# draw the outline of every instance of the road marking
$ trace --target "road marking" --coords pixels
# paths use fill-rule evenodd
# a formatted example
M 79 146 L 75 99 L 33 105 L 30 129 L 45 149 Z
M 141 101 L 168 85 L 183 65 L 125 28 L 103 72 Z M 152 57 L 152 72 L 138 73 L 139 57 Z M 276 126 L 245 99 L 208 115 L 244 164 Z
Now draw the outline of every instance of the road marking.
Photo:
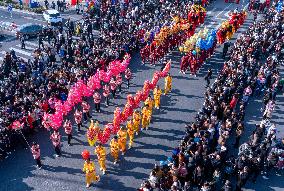
M 230 17 L 229 14 L 231 11 L 230 9 L 229 11 L 228 11 L 223 15 L 226 17 Z
M 28 62 L 28 59 L 23 57 L 18 57 L 21 59 L 25 61 L 26 62 Z
M 38 44 L 32 42 L 26 41 L 25 43 L 32 46 L 38 47 Z
M 22 16 L 24 19 L 33 20 L 41 22 L 46 22 L 43 20 L 31 17 L 27 16 L 29 17 L 25 16 Z
M 215 28 L 216 29 L 218 29 L 221 25 L 222 24 L 218 24 Z
M 31 53 L 24 51 L 23 50 L 11 47 L 10 49 L 9 47 L 9 50 L 13 50 L 18 53 L 21 54 L 28 56 L 31 56 Z
M 41 15 L 36 13 L 23 10 L 17 9 L 15 9 L 14 7 L 13 12 L 17 12 L 31 15 Z M 0 10 L 1 9 L 7 10 L 7 7 L 3 6 L 0 6 Z
M 233 4 L 231 3 L 220 12 L 215 16 L 216 18 L 221 14 L 228 8 Z
M 24 60 L 26 63 L 28 60 L 28 59 L 23 57 L 18 56 L 19 58 Z M 1 51 L 0 54 L 6 55 L 6 51 Z M 0 61 L 3 61 L 5 59 L 2 57 L 0 57 Z
M 216 8 L 211 9 L 213 10 L 207 12 L 207 14 L 210 14 L 216 10 Z
M 25 46 L 25 50 L 31 50 L 32 51 L 36 49 L 32 47 L 31 47 Z M 18 44 L 15 46 L 21 48 L 21 44 Z

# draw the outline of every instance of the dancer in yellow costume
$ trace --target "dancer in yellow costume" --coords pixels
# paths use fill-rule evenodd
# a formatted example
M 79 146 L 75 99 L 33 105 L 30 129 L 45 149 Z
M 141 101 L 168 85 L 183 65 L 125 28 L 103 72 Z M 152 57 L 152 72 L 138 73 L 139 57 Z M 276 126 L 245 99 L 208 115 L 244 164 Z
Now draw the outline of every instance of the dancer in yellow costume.
M 76 27 L 75 32 L 76 36 L 79 36 L 80 34 L 81 29 L 79 23 Z
M 151 116 L 152 112 L 150 110 L 149 104 L 148 106 L 147 104 L 143 107 L 142 112 L 142 129 L 146 129 L 147 130 L 150 123 Z
M 149 116 L 150 114 L 149 122 L 150 124 L 153 109 L 154 104 L 154 100 L 152 99 L 150 95 L 149 95 L 145 102 L 143 103 L 146 105 L 148 105 L 149 109 Z
M 162 91 L 159 87 L 158 85 L 157 85 L 153 92 L 154 96 L 154 104 L 156 109 L 159 109 L 160 105 L 160 100 L 162 92 Z
M 111 140 L 110 144 L 111 150 L 111 155 L 114 159 L 114 163 L 115 165 L 118 161 L 119 155 L 119 149 L 118 138 L 117 136 L 113 136 L 115 137 Z
M 137 110 L 135 110 L 133 114 L 133 120 L 132 118 L 134 130 L 136 134 L 137 135 L 138 135 L 140 127 L 139 129 L 140 126 L 141 118 L 140 112 Z
M 134 126 L 132 121 L 131 120 L 127 122 L 127 131 L 129 138 L 129 144 L 128 142 L 129 149 L 132 148 L 132 145 L 134 141 L 134 137 L 135 131 Z
M 100 169 L 103 173 L 104 175 L 106 171 L 106 163 L 105 165 L 106 159 L 106 150 L 102 145 L 100 142 L 96 147 L 95 149 L 95 153 L 97 156 L 100 167 Z
M 169 72 L 165 79 L 165 86 L 164 95 L 165 95 L 170 92 L 171 92 L 172 86 L 172 78 Z
M 100 177 L 96 175 L 95 169 L 95 165 L 94 162 L 90 161 L 90 158 L 89 158 L 85 161 L 83 169 L 84 174 L 85 172 L 86 174 L 86 185 L 87 189 L 92 183 L 92 182 L 96 182 L 99 181 Z
M 118 136 L 118 140 L 119 148 L 122 153 L 122 155 L 124 155 L 126 151 L 127 134 L 127 130 L 125 128 L 121 127 L 117 134 Z

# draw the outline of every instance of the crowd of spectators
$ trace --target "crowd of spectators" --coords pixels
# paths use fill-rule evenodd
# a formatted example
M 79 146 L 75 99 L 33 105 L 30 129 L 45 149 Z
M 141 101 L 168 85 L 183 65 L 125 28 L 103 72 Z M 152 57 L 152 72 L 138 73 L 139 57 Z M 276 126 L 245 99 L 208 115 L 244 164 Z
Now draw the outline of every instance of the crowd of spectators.
M 284 55 L 284 24 L 283 15 L 271 8 L 267 12 L 263 21 L 256 22 L 244 33 L 236 41 L 230 52 L 230 56 L 229 60 L 225 61 L 224 66 L 220 71 L 215 81 L 205 92 L 205 100 L 202 109 L 198 113 L 194 122 L 186 125 L 186 132 L 178 147 L 172 151 L 172 155 L 166 161 L 162 161 L 151 171 L 149 179 L 143 182 L 138 191 L 145 191 L 158 190 L 169 191 L 188 191 L 195 190 L 210 191 L 219 190 L 230 191 L 235 190 L 240 191 L 250 178 L 254 183 L 259 175 L 263 173 L 263 178 L 267 179 L 272 168 L 283 171 L 284 143 L 284 139 L 277 139 L 277 125 L 271 122 L 272 113 L 275 107 L 275 100 L 277 92 L 282 90 L 282 83 L 279 83 L 280 77 L 278 68 Z M 247 139 L 244 135 L 245 125 L 244 121 L 247 104 L 249 104 L 249 100 L 263 95 L 263 118 L 260 124 L 256 125 L 251 136 Z M 246 142 L 240 146 L 241 140 Z M 237 147 L 239 150 L 236 155 Z
M 23 126 L 23 132 L 26 134 L 42 126 L 41 119 L 43 112 L 52 112 L 54 111 L 49 101 L 55 98 L 64 101 L 67 97 L 69 88 L 79 79 L 85 81 L 96 72 L 98 68 L 106 70 L 109 62 L 118 59 L 122 59 L 126 52 L 131 53 L 148 42 L 140 42 L 139 31 L 143 30 L 147 31 L 161 25 L 170 23 L 174 15 L 186 16 L 187 11 L 184 7 L 190 6 L 193 2 L 185 0 L 177 4 L 176 1 L 168 1 L 164 2 L 155 0 L 150 0 L 134 1 L 122 1 L 112 4 L 108 4 L 98 1 L 98 8 L 93 19 L 87 17 L 81 22 L 76 23 L 69 19 L 64 27 L 52 28 L 45 28 L 38 36 L 38 47 L 27 62 L 16 55 L 16 51 L 7 52 L 0 67 L 0 100 L 1 104 L 0 109 L 0 152 L 2 157 L 5 150 L 17 142 L 12 140 L 17 138 L 18 134 L 10 129 L 12 122 L 19 119 Z M 24 38 L 21 38 L 22 43 L 25 43 Z M 99 31 L 98 36 L 96 32 Z

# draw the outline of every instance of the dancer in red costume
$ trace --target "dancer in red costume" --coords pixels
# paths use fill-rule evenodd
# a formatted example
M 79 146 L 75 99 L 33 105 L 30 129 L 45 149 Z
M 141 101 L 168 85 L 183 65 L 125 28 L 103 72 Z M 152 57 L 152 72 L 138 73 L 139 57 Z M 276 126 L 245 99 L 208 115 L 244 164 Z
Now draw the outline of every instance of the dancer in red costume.
M 185 72 L 189 66 L 189 60 L 190 56 L 188 55 L 186 55 L 182 57 L 180 65 L 180 72 L 184 74 L 185 74 Z
M 206 13 L 207 12 L 203 12 L 201 9 L 199 12 L 198 20 L 199 18 L 199 24 L 203 24 L 205 19 Z
M 149 58 L 150 54 L 150 49 L 149 45 L 146 45 L 145 47 L 141 49 L 140 53 L 142 61 L 143 65 L 148 58 Z

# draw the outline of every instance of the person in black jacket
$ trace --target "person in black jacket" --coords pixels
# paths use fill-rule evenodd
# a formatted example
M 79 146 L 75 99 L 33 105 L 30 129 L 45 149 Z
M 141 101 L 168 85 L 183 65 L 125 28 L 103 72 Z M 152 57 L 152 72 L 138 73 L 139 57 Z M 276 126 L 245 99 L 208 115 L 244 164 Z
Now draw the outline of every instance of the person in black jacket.
M 243 170 L 239 172 L 237 179 L 236 191 L 241 191 L 241 189 L 246 183 L 249 177 L 249 170 L 248 166 L 245 166 Z
M 207 73 L 204 79 L 205 79 L 207 84 L 206 85 L 207 88 L 210 84 L 210 80 L 212 77 L 212 70 L 210 69 L 208 69 Z
M 230 46 L 230 42 L 225 42 L 224 45 L 223 49 L 223 53 L 222 58 L 225 59 L 225 58 Z

